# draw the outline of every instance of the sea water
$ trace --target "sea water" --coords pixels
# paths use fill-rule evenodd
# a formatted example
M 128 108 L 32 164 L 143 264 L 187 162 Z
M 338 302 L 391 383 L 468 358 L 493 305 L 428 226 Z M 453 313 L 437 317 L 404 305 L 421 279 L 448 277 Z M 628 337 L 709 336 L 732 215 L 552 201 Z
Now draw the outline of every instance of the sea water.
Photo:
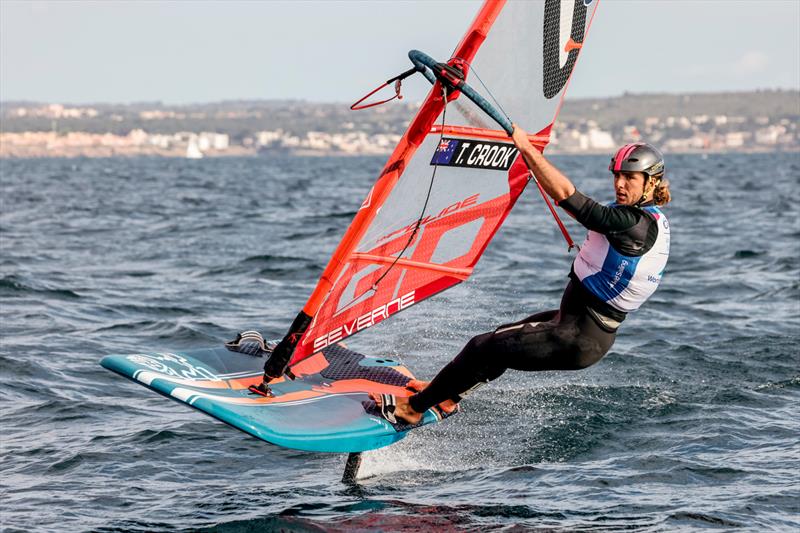
M 5 531 L 171 531 L 468 530 L 519 529 L 668 531 L 704 529 L 792 530 L 800 527 L 800 357 L 800 225 L 797 202 L 800 156 L 778 153 L 750 155 L 670 155 L 667 162 L 674 202 L 665 209 L 672 228 L 672 256 L 658 293 L 624 323 L 613 349 L 599 364 L 580 372 L 507 373 L 463 402 L 464 412 L 442 424 L 413 432 L 400 444 L 365 454 L 358 487 L 340 484 L 345 456 L 285 450 L 256 440 L 102 369 L 97 362 L 105 354 L 218 346 L 243 329 L 259 329 L 268 338 L 281 336 L 312 290 L 329 257 L 382 166 L 385 158 L 75 159 L 1 161 L 0 268 L 1 527 Z M 372 355 L 398 355 L 421 378 L 431 378 L 473 335 L 558 304 L 572 258 L 535 188 L 527 190 L 468 281 L 351 339 L 352 348 Z M 605 202 L 613 198 L 606 156 L 553 157 L 583 192 Z M 580 241 L 585 231 L 568 219 L 569 230 Z

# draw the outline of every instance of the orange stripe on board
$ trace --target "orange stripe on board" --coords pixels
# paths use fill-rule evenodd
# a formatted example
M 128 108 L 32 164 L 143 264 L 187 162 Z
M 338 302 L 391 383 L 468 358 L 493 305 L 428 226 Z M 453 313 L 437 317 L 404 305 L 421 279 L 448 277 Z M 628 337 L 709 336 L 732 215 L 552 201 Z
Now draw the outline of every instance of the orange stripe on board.
M 323 392 L 327 395 L 333 394 L 356 393 L 362 392 L 367 393 L 371 392 L 376 393 L 389 393 L 399 397 L 407 397 L 415 394 L 404 387 L 383 384 L 365 379 L 347 379 L 332 382 L 329 387 L 320 388 L 316 386 L 313 390 Z
M 242 378 L 228 380 L 228 383 L 231 389 L 238 390 L 243 390 L 247 389 L 252 385 L 259 385 L 263 380 L 263 374 L 258 374 L 253 376 Z M 277 379 L 273 382 L 275 383 L 279 382 Z M 283 381 L 282 377 L 280 381 Z
M 307 375 L 316 374 L 320 372 L 330 364 L 321 352 L 300 362 L 292 368 L 292 372 L 298 377 L 303 377 Z M 259 385 L 263 380 L 263 374 L 257 374 L 257 375 L 235 379 L 228 380 L 227 383 L 231 389 L 238 390 L 243 390 L 247 389 L 252 385 Z M 272 385 L 284 382 L 287 378 L 283 376 L 270 382 Z
M 321 351 L 311 356 L 296 364 L 292 367 L 292 371 L 296 376 L 301 377 L 308 375 L 319 373 L 330 364 Z
M 205 389 L 226 389 L 230 388 L 228 382 L 224 380 L 198 380 L 182 378 L 179 378 L 151 370 L 145 370 L 139 372 L 137 376 L 144 374 L 155 379 L 160 379 L 175 384 Z M 143 380 L 138 377 L 136 379 L 141 382 Z

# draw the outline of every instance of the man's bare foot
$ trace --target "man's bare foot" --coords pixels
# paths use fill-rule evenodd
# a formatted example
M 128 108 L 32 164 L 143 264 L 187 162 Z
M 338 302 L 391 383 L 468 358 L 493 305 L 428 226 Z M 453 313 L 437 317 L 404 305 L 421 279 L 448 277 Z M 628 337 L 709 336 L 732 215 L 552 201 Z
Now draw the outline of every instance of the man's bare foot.
M 415 392 L 419 392 L 426 388 L 431 382 L 412 379 L 406 384 L 406 388 Z M 437 405 L 444 413 L 448 414 L 452 413 L 458 409 L 458 403 L 451 400 L 447 400 Z
M 416 424 L 420 422 L 423 416 L 424 415 L 413 410 L 410 405 L 407 397 L 401 397 L 397 396 L 395 399 L 396 404 L 394 414 L 395 418 L 403 420 L 411 424 Z M 375 401 L 379 408 L 382 406 L 382 399 L 380 394 L 374 393 L 369 393 L 369 397 L 374 401 Z

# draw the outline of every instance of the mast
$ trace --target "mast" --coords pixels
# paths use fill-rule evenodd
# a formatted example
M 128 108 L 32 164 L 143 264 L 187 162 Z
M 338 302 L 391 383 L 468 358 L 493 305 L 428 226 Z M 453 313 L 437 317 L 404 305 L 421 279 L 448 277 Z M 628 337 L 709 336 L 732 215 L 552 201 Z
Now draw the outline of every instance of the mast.
M 392 154 L 380 175 L 333 254 L 305 305 L 292 323 L 287 333 L 275 349 L 265 365 L 265 380 L 276 379 L 285 373 L 292 377 L 288 367 L 298 343 L 307 330 L 349 257 L 363 236 L 377 212 L 399 179 L 416 150 L 427 135 L 445 105 L 440 83 L 437 81 Z M 486 38 L 491 27 L 505 4 L 505 0 L 486 0 L 456 49 L 449 63 L 453 64 L 471 61 Z M 456 98 L 458 94 L 450 94 L 448 100 Z

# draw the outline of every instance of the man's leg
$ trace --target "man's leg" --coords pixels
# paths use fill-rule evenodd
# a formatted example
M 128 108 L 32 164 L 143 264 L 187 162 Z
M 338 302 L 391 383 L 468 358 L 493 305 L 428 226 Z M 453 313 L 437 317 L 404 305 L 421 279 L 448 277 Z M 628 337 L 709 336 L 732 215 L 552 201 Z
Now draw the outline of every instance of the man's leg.
M 413 412 L 422 413 L 429 408 L 447 400 L 458 402 L 467 394 L 476 388 L 497 378 L 508 368 L 506 353 L 518 351 L 518 337 L 528 324 L 551 324 L 558 314 L 558 310 L 550 310 L 533 315 L 517 322 L 499 327 L 493 332 L 486 333 L 472 338 L 457 356 L 441 370 L 425 389 L 409 398 L 409 404 Z

